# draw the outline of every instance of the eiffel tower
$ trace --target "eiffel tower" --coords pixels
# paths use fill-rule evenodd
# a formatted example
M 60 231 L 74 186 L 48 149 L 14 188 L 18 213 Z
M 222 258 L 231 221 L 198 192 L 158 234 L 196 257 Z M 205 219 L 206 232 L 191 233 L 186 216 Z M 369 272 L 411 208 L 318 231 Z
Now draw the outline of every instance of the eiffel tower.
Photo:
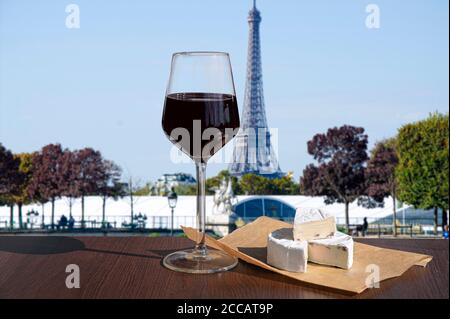
M 247 70 L 244 106 L 241 124 L 241 129 L 235 140 L 235 147 L 233 157 L 233 161 L 229 168 L 230 172 L 232 176 L 241 177 L 247 174 L 254 174 L 270 178 L 278 178 L 285 175 L 280 169 L 277 158 L 272 146 L 270 133 L 268 127 L 265 109 L 263 86 L 260 34 L 260 25 L 262 20 L 260 12 L 256 7 L 256 0 L 254 0 L 252 9 L 250 10 L 248 19 L 249 27 L 249 38 L 247 64 Z

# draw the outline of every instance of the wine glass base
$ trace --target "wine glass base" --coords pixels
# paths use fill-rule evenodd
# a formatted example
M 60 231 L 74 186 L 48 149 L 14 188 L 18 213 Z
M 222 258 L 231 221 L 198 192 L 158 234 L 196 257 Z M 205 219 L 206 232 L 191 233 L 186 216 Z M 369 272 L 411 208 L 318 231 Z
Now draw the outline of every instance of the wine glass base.
M 188 250 L 176 252 L 165 257 L 163 261 L 164 266 L 171 270 L 184 273 L 197 274 L 210 274 L 224 272 L 232 269 L 238 265 L 238 259 L 224 252 L 216 250 L 208 250 L 208 252 L 205 256 L 197 254 L 195 250 Z

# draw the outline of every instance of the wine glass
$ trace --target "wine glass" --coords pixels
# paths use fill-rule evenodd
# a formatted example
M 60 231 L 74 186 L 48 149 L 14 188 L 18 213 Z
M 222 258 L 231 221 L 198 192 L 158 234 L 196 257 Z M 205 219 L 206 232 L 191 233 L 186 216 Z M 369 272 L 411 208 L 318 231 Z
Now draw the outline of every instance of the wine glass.
M 188 273 L 203 274 L 222 272 L 234 268 L 238 262 L 236 258 L 224 252 L 207 248 L 205 230 L 205 192 L 206 168 L 208 160 L 236 136 L 240 126 L 239 112 L 237 104 L 231 65 L 229 54 L 220 52 L 185 52 L 173 54 L 170 77 L 167 90 L 162 121 L 163 129 L 169 139 L 195 162 L 197 175 L 197 227 L 201 235 L 197 240 L 195 248 L 191 250 L 176 252 L 165 257 L 163 264 L 171 270 Z

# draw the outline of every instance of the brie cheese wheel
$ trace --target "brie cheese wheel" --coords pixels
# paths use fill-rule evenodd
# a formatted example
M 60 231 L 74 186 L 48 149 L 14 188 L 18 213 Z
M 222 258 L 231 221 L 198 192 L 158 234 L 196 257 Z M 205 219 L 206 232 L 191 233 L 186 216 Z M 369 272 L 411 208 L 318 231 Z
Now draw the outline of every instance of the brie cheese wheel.
M 296 214 L 294 225 L 294 240 L 309 240 L 329 238 L 333 237 L 337 231 L 335 219 L 334 217 L 318 209 L 302 208 L 298 208 Z
M 352 237 L 338 231 L 332 238 L 315 240 L 309 241 L 308 248 L 308 255 L 309 261 L 314 263 L 346 269 L 351 269 L 353 262 L 354 242 Z
M 305 241 L 295 241 L 293 238 L 293 232 L 291 228 L 286 228 L 275 231 L 268 236 L 267 255 L 267 263 L 272 266 L 282 270 L 299 273 L 303 273 L 307 271 L 308 253 L 308 243 Z

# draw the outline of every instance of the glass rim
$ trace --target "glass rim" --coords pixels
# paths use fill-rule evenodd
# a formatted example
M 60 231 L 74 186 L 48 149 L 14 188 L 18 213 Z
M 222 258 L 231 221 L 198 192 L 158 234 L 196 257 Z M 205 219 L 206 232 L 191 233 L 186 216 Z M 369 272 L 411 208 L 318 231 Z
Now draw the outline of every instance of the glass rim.
M 173 53 L 174 58 L 176 56 L 229 56 L 229 53 L 225 52 L 217 51 L 186 51 L 182 52 L 177 52 Z

